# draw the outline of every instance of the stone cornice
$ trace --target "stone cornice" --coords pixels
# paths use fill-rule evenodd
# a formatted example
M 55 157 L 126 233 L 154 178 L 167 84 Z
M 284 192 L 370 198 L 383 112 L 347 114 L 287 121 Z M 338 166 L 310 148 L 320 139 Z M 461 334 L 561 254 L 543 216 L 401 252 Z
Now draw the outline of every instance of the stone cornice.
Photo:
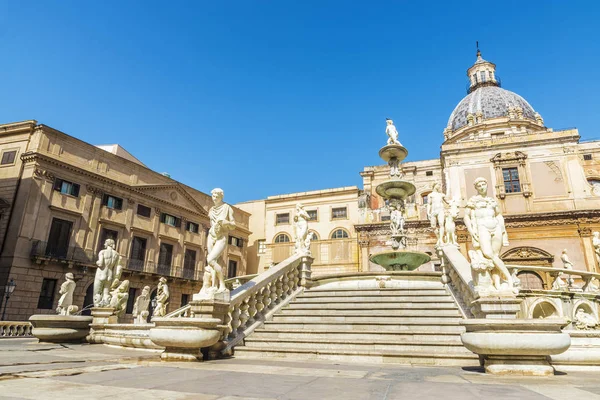
M 24 164 L 32 163 L 36 163 L 36 166 L 41 166 L 41 163 L 45 163 L 80 174 L 101 183 L 108 184 L 152 200 L 156 202 L 168 205 L 170 207 L 206 218 L 206 212 L 201 213 L 197 210 L 193 210 L 173 203 L 145 192 L 145 191 L 136 189 L 136 187 L 124 184 L 121 182 L 111 179 L 99 174 L 94 173 L 73 165 L 65 163 L 51 157 L 35 152 L 26 152 L 21 155 L 21 159 Z M 102 189 L 98 188 L 93 185 L 85 185 L 91 187 L 93 192 L 102 192 Z

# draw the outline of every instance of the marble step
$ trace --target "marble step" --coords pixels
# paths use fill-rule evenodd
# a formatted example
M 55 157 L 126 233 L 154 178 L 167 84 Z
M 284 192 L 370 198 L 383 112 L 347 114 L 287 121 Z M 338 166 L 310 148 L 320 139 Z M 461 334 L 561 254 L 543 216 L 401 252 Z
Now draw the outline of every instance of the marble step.
M 304 340 L 318 338 L 318 339 L 354 341 L 361 340 L 393 340 L 398 342 L 413 341 L 436 341 L 442 343 L 461 343 L 460 336 L 461 331 L 453 332 L 433 332 L 426 330 L 416 330 L 404 332 L 400 331 L 385 331 L 381 330 L 359 331 L 314 330 L 298 329 L 272 329 L 262 328 L 255 331 L 250 337 L 253 339 L 287 339 Z
M 281 349 L 273 348 L 269 349 L 257 348 L 250 348 L 242 346 L 235 349 L 235 357 L 239 358 L 258 359 L 262 358 L 275 359 L 304 360 L 322 360 L 344 362 L 353 362 L 378 364 L 389 363 L 425 366 L 479 366 L 479 359 L 474 353 L 469 354 L 465 353 L 458 354 L 448 353 L 433 353 L 388 351 L 384 352 L 372 351 L 350 351 L 312 350 L 292 348 Z
M 289 321 L 279 322 L 269 321 L 264 324 L 264 329 L 275 330 L 326 330 L 332 332 L 336 332 L 355 331 L 362 332 L 378 330 L 396 332 L 428 331 L 434 333 L 460 333 L 464 332 L 464 328 L 454 321 L 439 320 L 437 319 L 433 322 L 410 319 L 410 321 L 405 323 L 399 324 L 395 321 L 388 321 L 387 319 L 375 320 L 372 317 L 369 321 L 351 322 L 344 322 L 302 321 Z
M 361 302 L 357 303 L 349 302 L 311 302 L 305 303 L 291 302 L 285 309 L 296 309 L 313 310 L 317 309 L 338 310 L 380 309 L 405 309 L 421 310 L 436 309 L 458 309 L 456 305 L 453 301 L 441 302 L 417 303 L 389 302 Z
M 448 309 L 430 308 L 432 309 L 419 309 L 383 308 L 373 307 L 369 309 L 365 308 L 349 309 L 327 309 L 325 308 L 311 309 L 296 308 L 292 307 L 283 309 L 276 315 L 289 316 L 363 316 L 368 315 L 372 317 L 378 316 L 387 317 L 460 317 L 460 313 L 456 308 Z
M 432 295 L 448 295 L 448 293 L 445 289 L 440 287 L 441 288 L 426 288 L 416 289 L 412 288 L 408 289 L 353 289 L 343 290 L 339 289 L 333 290 L 317 290 L 311 289 L 306 291 L 297 298 L 316 297 L 339 297 L 368 296 L 409 296 Z
M 453 298 L 447 294 L 441 295 L 427 295 L 399 296 L 377 295 L 345 297 L 339 296 L 298 297 L 294 300 L 293 304 L 318 303 L 316 304 L 327 303 L 374 303 L 372 302 L 383 303 L 388 302 L 409 304 L 412 303 L 454 303 Z
M 451 353 L 462 354 L 466 353 L 473 354 L 460 343 L 454 343 L 430 341 L 408 341 L 386 340 L 375 338 L 368 340 L 360 340 L 356 341 L 342 340 L 318 339 L 287 339 L 257 338 L 253 337 L 245 339 L 245 348 L 252 348 L 270 349 L 279 348 L 288 348 L 312 350 L 347 351 L 372 351 L 385 352 L 390 351 L 423 353 L 442 353 L 446 354 Z
M 295 322 L 302 323 L 313 322 L 326 323 L 343 322 L 350 323 L 361 322 L 368 323 L 375 325 L 381 322 L 401 324 L 412 324 L 416 322 L 423 323 L 439 324 L 442 321 L 458 325 L 458 321 L 462 318 L 457 314 L 452 316 L 436 315 L 435 317 L 429 316 L 381 316 L 376 318 L 371 314 L 367 312 L 356 315 L 322 315 L 324 316 L 317 315 L 313 312 L 307 311 L 306 313 L 290 315 L 281 313 L 273 316 L 272 322 Z

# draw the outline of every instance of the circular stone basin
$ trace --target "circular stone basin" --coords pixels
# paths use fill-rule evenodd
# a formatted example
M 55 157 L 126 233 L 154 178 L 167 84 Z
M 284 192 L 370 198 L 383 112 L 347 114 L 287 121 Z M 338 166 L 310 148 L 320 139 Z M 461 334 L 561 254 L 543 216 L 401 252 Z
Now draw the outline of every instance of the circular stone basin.
M 405 199 L 415 193 L 416 189 L 412 183 L 406 181 L 400 180 L 390 180 L 377 185 L 376 192 L 385 199 Z
M 400 271 L 413 270 L 430 261 L 431 257 L 425 253 L 408 251 L 391 251 L 374 254 L 370 256 L 369 260 L 374 263 L 383 267 L 388 271 Z
M 397 158 L 399 162 L 400 162 L 406 158 L 408 154 L 408 152 L 406 148 L 400 145 L 391 144 L 393 145 L 388 145 L 381 148 L 379 152 L 379 155 L 384 161 L 389 162 L 393 158 Z

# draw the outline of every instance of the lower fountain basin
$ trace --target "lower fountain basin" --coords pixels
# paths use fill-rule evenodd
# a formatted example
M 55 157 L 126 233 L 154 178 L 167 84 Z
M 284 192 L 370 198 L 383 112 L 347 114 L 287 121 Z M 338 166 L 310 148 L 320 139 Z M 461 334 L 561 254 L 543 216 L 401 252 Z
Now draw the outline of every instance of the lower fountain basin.
M 408 251 L 388 251 L 371 255 L 368 259 L 372 262 L 383 267 L 388 271 L 410 271 L 415 269 L 431 260 L 431 258 L 427 253 Z
M 411 183 L 407 181 L 399 180 L 390 180 L 377 185 L 376 190 L 377 194 L 378 194 L 385 199 L 405 199 L 410 196 L 414 194 L 416 190 L 415 186 Z

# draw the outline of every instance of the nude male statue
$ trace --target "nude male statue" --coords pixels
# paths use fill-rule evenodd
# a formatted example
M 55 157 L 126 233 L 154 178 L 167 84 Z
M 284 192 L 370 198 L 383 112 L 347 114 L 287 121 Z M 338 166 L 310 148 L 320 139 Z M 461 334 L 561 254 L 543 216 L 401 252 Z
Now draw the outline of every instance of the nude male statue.
M 505 227 L 504 220 L 497 202 L 494 198 L 487 196 L 488 184 L 485 178 L 479 177 L 474 182 L 474 186 L 478 194 L 470 198 L 466 206 L 465 213 L 464 222 L 471 236 L 474 249 L 479 252 L 486 259 L 491 261 L 496 269 L 504 278 L 510 290 L 514 288 L 512 277 L 504 263 L 500 258 L 500 253 L 503 245 L 508 246 L 508 238 Z M 496 289 L 500 289 L 501 284 L 499 274 L 492 274 Z
M 118 286 L 121 273 L 123 267 L 121 264 L 121 257 L 115 250 L 115 243 L 113 239 L 106 239 L 104 245 L 105 249 L 101 250 L 98 255 L 97 268 L 94 281 L 94 294 L 93 301 L 95 307 L 104 307 L 109 306 L 111 298 L 110 290 Z
M 427 215 L 431 225 L 431 228 L 433 228 L 437 238 L 437 246 L 441 245 L 445 234 L 444 230 L 445 212 L 444 203 L 448 204 L 445 194 L 441 193 L 441 187 L 439 183 L 435 182 L 432 187 L 432 192 L 427 195 Z
M 395 126 L 394 125 L 393 120 L 389 119 L 386 119 L 387 126 L 386 129 L 386 133 L 388 137 L 387 145 L 391 145 L 393 144 L 398 145 L 402 145 L 401 144 L 398 139 L 398 132 Z

